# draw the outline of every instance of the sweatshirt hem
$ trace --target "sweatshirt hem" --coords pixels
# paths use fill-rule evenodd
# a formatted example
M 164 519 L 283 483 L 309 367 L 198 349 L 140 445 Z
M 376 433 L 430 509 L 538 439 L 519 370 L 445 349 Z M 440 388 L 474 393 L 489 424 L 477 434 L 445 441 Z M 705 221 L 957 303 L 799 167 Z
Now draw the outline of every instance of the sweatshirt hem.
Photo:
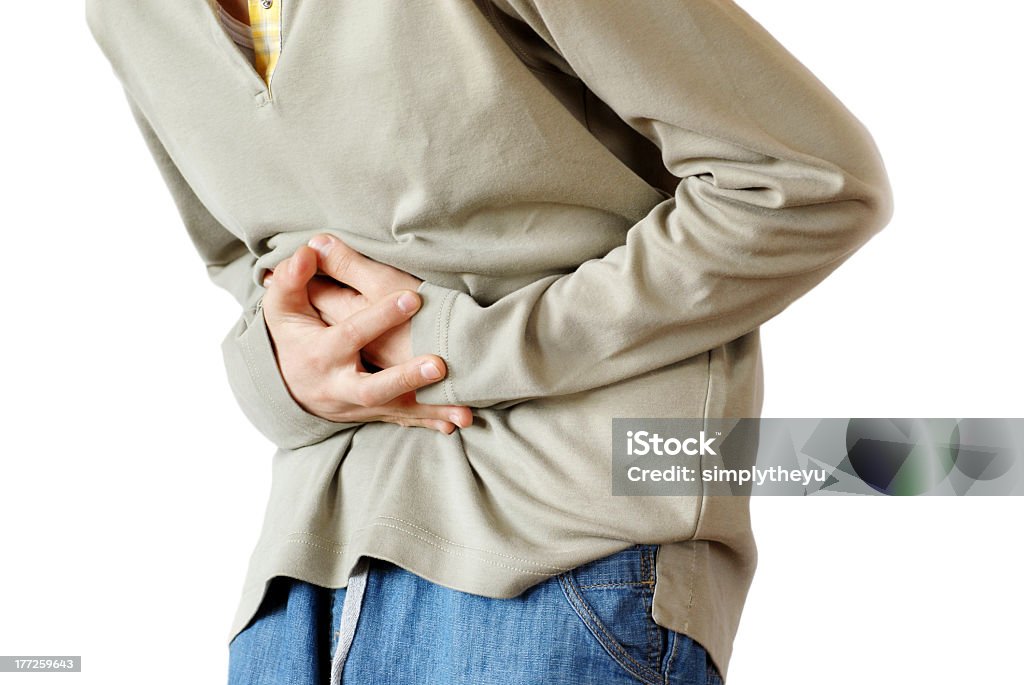
M 274 559 L 266 567 L 251 566 L 228 636 L 228 643 L 249 625 L 259 609 L 271 579 L 281 575 L 328 588 L 342 588 L 347 586 L 349 576 L 360 558 L 366 556 L 393 563 L 433 583 L 453 590 L 499 599 L 513 598 L 532 586 L 593 560 L 583 555 L 580 561 L 558 565 L 514 555 L 480 549 L 445 539 L 404 520 L 388 516 L 379 516 L 346 542 L 336 541 L 312 531 L 297 531 L 281 534 L 274 543 L 258 545 L 252 558 Z M 719 625 L 732 611 L 693 618 L 693 591 L 706 584 L 698 575 L 695 561 L 699 555 L 706 559 L 707 547 L 699 551 L 701 541 L 687 540 L 661 544 L 669 553 L 658 556 L 653 617 L 661 627 L 687 635 L 703 645 L 724 677 L 732 645 L 722 643 L 722 636 L 732 633 Z M 665 571 L 666 559 L 690 558 L 693 562 L 682 574 Z M 620 551 L 632 543 L 621 542 L 596 558 Z M 458 557 L 460 571 L 453 576 L 451 557 Z

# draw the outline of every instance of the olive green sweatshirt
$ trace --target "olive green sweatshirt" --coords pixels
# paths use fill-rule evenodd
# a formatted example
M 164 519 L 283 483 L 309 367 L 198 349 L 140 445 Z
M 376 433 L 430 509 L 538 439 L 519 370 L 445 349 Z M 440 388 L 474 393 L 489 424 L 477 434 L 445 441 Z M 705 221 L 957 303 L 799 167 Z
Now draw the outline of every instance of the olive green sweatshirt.
M 821 281 L 888 222 L 892 209 L 886 171 L 869 133 L 823 84 L 736 4 L 723 0 L 283 0 L 283 49 L 269 87 L 225 32 L 210 1 L 87 0 L 87 22 L 119 81 L 211 279 L 237 297 L 242 312 L 222 343 L 228 379 L 249 419 L 276 445 L 270 500 L 230 635 L 242 630 L 255 612 L 271 576 L 288 575 L 326 586 L 342 587 L 360 554 L 390 560 L 438 584 L 491 597 L 508 597 L 563 571 L 638 543 L 659 543 L 652 618 L 703 643 L 724 673 L 757 558 L 746 497 L 709 497 L 697 481 L 681 497 L 611 495 L 612 418 L 621 417 L 758 417 L 763 395 L 759 326 Z M 466 404 L 474 409 L 474 424 L 451 435 L 386 423 L 335 423 L 307 413 L 292 399 L 279 373 L 260 305 L 262 275 L 314 235 L 326 230 L 370 257 L 422 278 L 423 308 L 411 319 L 414 354 L 438 353 L 449 365 L 446 379 L 416 392 L 420 402 Z

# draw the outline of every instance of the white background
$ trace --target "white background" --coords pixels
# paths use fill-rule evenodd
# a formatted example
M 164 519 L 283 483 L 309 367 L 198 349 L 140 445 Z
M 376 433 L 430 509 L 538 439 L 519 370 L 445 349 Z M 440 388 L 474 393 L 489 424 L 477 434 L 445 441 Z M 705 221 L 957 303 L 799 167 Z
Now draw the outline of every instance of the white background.
M 272 448 L 236 409 L 221 367 L 219 342 L 239 312 L 230 296 L 209 283 L 133 121 L 113 73 L 85 27 L 83 4 L 22 2 L 7 8 L 2 126 L 4 290 L 0 356 L 3 406 L 0 460 L 0 654 L 76 654 L 85 657 L 83 674 L 0 675 L 0 682 L 119 683 L 225 682 L 227 632 L 268 493 Z M 897 207 L 892 223 L 824 283 L 763 327 L 767 416 L 1024 416 L 1020 343 L 1022 145 L 1020 131 L 1021 10 L 1008 3 L 775 0 L 745 0 L 740 3 L 828 85 L 871 130 L 889 166 Z M 757 498 L 752 504 L 761 560 L 738 636 L 729 680 L 735 684 L 1017 682 L 1024 597 L 1020 581 L 1021 498 L 839 498 Z

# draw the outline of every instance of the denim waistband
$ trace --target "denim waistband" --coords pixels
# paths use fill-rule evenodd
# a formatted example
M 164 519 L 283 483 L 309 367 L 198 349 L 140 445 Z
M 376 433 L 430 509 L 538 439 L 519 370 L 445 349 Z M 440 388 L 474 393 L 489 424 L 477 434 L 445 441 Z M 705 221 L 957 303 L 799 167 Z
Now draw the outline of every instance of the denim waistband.
M 583 565 L 570 571 L 581 588 L 598 587 L 610 587 L 632 585 L 653 585 L 656 579 L 655 566 L 658 545 L 635 545 L 624 550 Z

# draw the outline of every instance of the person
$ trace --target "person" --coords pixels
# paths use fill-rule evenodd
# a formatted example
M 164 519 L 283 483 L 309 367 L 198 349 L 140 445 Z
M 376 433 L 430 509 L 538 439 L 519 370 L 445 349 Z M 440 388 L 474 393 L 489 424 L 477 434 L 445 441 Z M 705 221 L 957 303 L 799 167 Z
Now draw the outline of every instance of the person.
M 230 683 L 714 683 L 724 677 L 756 558 L 747 497 L 710 497 L 698 482 L 667 498 L 611 495 L 612 420 L 624 417 L 758 417 L 763 401 L 759 327 L 827 277 L 889 221 L 893 203 L 884 164 L 868 131 L 818 79 L 739 6 L 728 0 L 453 0 L 449 2 L 272 0 L 172 3 L 87 0 L 87 25 L 109 61 L 212 282 L 234 294 L 243 311 L 222 342 L 228 381 L 248 419 L 276 445 L 270 499 L 230 636 Z

